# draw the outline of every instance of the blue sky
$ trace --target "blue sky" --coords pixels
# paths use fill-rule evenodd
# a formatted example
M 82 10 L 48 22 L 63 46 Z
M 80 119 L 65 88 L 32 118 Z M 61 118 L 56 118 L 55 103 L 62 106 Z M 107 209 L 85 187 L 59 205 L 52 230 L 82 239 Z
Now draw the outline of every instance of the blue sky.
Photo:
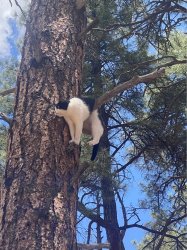
M 13 48 L 14 46 L 13 44 L 15 43 L 17 39 L 23 37 L 25 29 L 24 27 L 19 25 L 19 20 L 20 12 L 19 7 L 15 5 L 15 1 L 12 1 L 12 8 L 9 1 L 10 0 L 0 0 L 0 35 L 0 58 L 7 58 L 11 56 L 12 56 L 12 52 L 14 54 Z M 23 9 L 26 9 L 30 0 L 19 0 L 19 4 L 21 5 Z M 18 29 L 16 29 L 16 24 L 17 26 Z
M 17 42 L 20 36 L 19 37 L 19 33 L 16 21 L 12 18 L 11 17 L 8 21 L 8 23 L 11 29 L 11 32 L 10 36 L 7 37 L 7 42 L 9 46 L 9 51 L 10 55 L 14 57 L 14 58 L 18 58 L 20 53 L 19 52 L 19 51 L 17 47 Z

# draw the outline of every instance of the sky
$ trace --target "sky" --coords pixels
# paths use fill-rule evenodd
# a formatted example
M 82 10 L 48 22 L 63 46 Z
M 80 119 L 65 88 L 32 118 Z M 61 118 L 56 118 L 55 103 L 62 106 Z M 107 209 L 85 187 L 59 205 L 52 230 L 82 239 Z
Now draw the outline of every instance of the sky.
M 20 8 L 15 4 L 14 0 L 12 0 L 12 8 L 9 1 L 10 0 L 0 0 L 0 35 L 0 59 L 6 58 L 15 57 L 19 58 L 20 56 L 19 52 L 17 48 L 17 41 L 22 38 L 23 38 L 24 34 L 25 28 L 19 24 Z M 142 180 L 141 174 L 136 168 L 130 168 L 134 176 L 130 183 L 128 183 L 129 187 L 125 198 L 126 203 L 125 205 L 130 207 L 131 205 L 136 203 L 137 205 L 138 199 L 143 198 L 142 193 L 139 187 L 140 183 L 143 179 Z M 132 229 L 127 231 L 125 238 L 125 246 L 127 250 L 133 250 L 137 249 L 133 246 L 132 241 L 135 240 L 139 241 L 143 239 L 144 233 L 141 229 Z M 22 9 L 26 9 L 29 1 L 27 0 L 19 0 L 19 3 Z M 118 215 L 120 226 L 123 226 L 123 221 L 122 214 L 120 214 L 120 207 L 119 210 L 119 215 Z M 148 215 L 142 214 L 141 216 L 144 222 Z
M 16 52 L 14 52 L 16 40 L 22 37 L 23 37 L 25 28 L 24 27 L 19 25 L 19 17 L 21 12 L 19 8 L 15 3 L 14 0 L 12 0 L 12 8 L 9 0 L 0 0 L 0 35 L 0 58 L 4 58 L 12 56 Z M 28 5 L 29 1 L 30 0 L 20 0 L 18 1 L 21 7 L 25 10 Z

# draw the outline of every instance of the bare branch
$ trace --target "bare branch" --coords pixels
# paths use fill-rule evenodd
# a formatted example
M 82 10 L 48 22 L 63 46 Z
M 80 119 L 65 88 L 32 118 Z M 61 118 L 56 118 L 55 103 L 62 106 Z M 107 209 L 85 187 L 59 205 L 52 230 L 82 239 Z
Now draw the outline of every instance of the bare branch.
M 95 104 L 94 109 L 96 109 L 102 105 L 103 104 L 107 102 L 120 93 L 131 88 L 140 83 L 146 83 L 155 79 L 161 76 L 165 73 L 165 69 L 163 68 L 158 69 L 160 70 L 156 70 L 151 73 L 141 76 L 136 76 L 132 78 L 132 79 L 121 84 L 117 86 L 111 90 L 107 92 L 103 95 L 97 99 Z
M 89 168 L 90 164 L 91 163 L 85 162 L 83 162 L 79 167 L 78 171 L 77 172 L 73 177 L 71 181 L 71 183 L 72 187 L 74 183 L 79 180 L 80 177 L 87 168 Z
M 163 232 L 162 231 L 158 231 L 147 227 L 142 225 L 136 224 L 131 224 L 129 225 L 120 227 L 121 231 L 122 230 L 126 228 L 139 228 L 154 234 L 159 235 L 163 235 Z M 165 234 L 166 237 L 176 240 L 177 238 L 177 236 L 174 236 L 169 234 Z
M 12 93 L 15 93 L 16 89 L 17 88 L 11 88 L 6 90 L 5 90 L 1 92 L 0 91 L 0 96 L 4 96 L 8 95 Z
M 79 243 L 77 244 L 78 248 L 78 249 L 83 250 L 83 249 L 87 250 L 100 249 L 105 248 L 110 249 L 110 244 L 108 243 L 91 244 L 83 244 Z
M 148 148 L 148 145 L 146 146 L 140 150 L 137 154 L 138 155 L 136 155 L 129 160 L 126 164 L 114 172 L 114 176 L 115 175 L 123 170 L 124 170 L 131 164 L 140 157 L 143 152 Z
M 16 5 L 18 6 L 24 17 L 26 20 L 26 15 L 22 8 L 18 2 L 17 0 L 14 0 Z M 9 0 L 9 2 L 12 8 L 12 2 L 13 1 Z
M 5 120 L 3 121 L 7 122 L 10 126 L 12 122 L 12 119 L 11 119 L 6 115 L 2 112 L 0 112 L 0 119 Z
M 85 28 L 87 29 L 83 30 L 79 36 L 80 39 L 83 37 L 90 31 L 99 23 L 99 19 L 97 18 L 96 18 Z
M 116 227 L 115 227 L 111 224 L 96 214 L 93 213 L 93 211 L 85 207 L 85 205 L 80 202 L 78 202 L 78 208 L 79 212 L 83 214 L 84 216 L 88 218 L 94 222 L 98 223 L 101 226 L 105 228 L 115 228 L 116 230 Z
M 127 225 L 128 223 L 127 215 L 126 210 L 126 209 L 123 202 L 123 198 L 121 198 L 119 193 L 120 192 L 116 191 L 117 196 L 122 209 L 122 212 L 124 221 L 124 225 Z M 122 230 L 121 233 L 122 239 L 123 239 L 125 235 L 126 229 Z
M 164 67 L 168 67 L 179 64 L 186 64 L 187 61 L 185 59 L 183 60 L 178 60 L 176 59 L 172 61 L 164 64 L 165 65 L 161 65 L 160 68 Z
M 187 13 L 187 9 L 184 7 L 176 3 L 175 4 L 174 9 L 173 7 L 174 12 Z
M 9 2 L 12 8 L 12 4 L 11 0 L 9 0 Z
M 185 64 L 186 62 L 185 58 L 184 60 L 179 60 L 175 58 L 177 57 L 171 56 L 164 56 L 162 57 L 153 59 L 141 62 L 137 64 L 135 64 L 136 67 L 132 70 L 124 72 L 127 73 L 131 73 L 135 71 L 141 67 L 146 65 L 150 65 L 150 64 L 155 62 L 156 63 L 165 59 L 172 59 L 172 61 L 166 63 L 159 66 L 157 67 L 160 68 L 166 67 L 168 66 L 172 66 L 178 64 Z

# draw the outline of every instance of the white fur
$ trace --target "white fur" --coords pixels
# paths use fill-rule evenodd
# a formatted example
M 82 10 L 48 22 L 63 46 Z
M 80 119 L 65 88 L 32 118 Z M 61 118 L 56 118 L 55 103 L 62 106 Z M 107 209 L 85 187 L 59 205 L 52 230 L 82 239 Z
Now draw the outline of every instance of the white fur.
M 90 112 L 87 106 L 81 99 L 75 97 L 71 99 L 70 98 L 70 102 L 68 106 L 67 110 L 59 109 L 55 109 L 55 112 L 57 116 L 64 117 L 68 125 L 70 130 L 71 140 L 70 142 L 74 142 L 75 144 L 79 145 L 82 132 L 85 133 L 92 135 L 93 139 L 89 142 L 89 145 L 93 145 L 98 144 L 104 130 L 101 122 L 98 116 L 98 111 L 96 110 L 90 113 Z

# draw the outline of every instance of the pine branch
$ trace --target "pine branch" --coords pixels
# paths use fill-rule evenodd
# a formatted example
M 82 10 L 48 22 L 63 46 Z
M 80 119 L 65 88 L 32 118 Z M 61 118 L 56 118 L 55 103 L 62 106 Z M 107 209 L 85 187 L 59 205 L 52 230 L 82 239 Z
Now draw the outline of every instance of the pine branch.
M 146 83 L 160 77 L 165 73 L 165 69 L 163 68 L 158 69 L 160 70 L 156 70 L 151 73 L 141 76 L 135 76 L 130 80 L 123 83 L 117 86 L 111 90 L 107 92 L 103 95 L 97 99 L 96 100 L 94 108 L 95 109 L 99 108 L 101 105 L 107 102 L 120 93 L 131 88 L 140 83 Z

